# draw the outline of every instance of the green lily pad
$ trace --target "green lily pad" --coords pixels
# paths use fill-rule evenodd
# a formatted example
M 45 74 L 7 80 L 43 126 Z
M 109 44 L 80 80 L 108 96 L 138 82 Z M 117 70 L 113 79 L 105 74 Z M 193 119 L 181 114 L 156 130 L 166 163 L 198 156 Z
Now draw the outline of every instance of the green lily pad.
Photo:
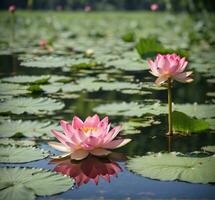
M 56 130 L 57 126 L 56 124 L 52 124 L 49 122 L 30 121 L 30 120 L 25 121 L 19 120 L 1 120 L 0 123 L 0 137 L 9 137 L 16 136 L 16 134 L 18 134 L 27 137 L 40 137 L 44 135 L 51 136 L 51 129 L 55 128 Z
M 75 67 L 79 68 L 86 67 L 91 67 L 96 66 L 96 62 L 94 60 L 86 58 L 73 58 L 66 56 L 49 56 L 45 55 L 47 56 L 32 56 L 34 57 L 28 56 L 23 56 L 19 58 L 22 60 L 21 65 L 27 67 L 49 68 L 56 68 L 71 67 Z
M 34 168 L 0 168 L 1 177 L 0 178 L 0 195 L 2 199 L 7 200 L 23 200 L 23 197 L 28 200 L 32 200 L 36 199 L 36 196 L 47 196 L 56 194 L 61 192 L 65 192 L 73 186 L 74 181 L 67 177 L 47 170 Z
M 215 165 L 215 156 L 196 158 L 198 157 L 192 157 L 178 156 L 174 153 L 165 153 L 163 154 L 159 153 L 140 157 L 131 158 L 127 163 L 128 169 L 138 174 L 149 178 L 156 179 L 164 181 L 175 181 L 175 180 L 191 182 L 192 183 L 200 183 L 204 184 L 209 183 L 215 183 L 215 171 L 214 173 Z
M 152 90 L 167 90 L 167 88 L 163 86 L 158 86 L 153 82 L 144 82 L 142 86 L 144 88 Z
M 27 94 L 31 92 L 27 90 L 27 86 L 19 85 L 20 84 L 5 83 L 1 83 L 0 86 L 0 93 L 1 95 L 16 96 L 24 94 Z
M 48 76 L 34 76 L 22 75 L 18 75 L 20 76 L 7 77 L 2 79 L 3 82 L 19 83 L 27 83 L 42 84 L 48 83 L 48 80 L 51 78 Z
M 168 110 L 167 105 L 163 104 L 162 105 L 159 101 L 155 101 L 151 100 L 153 101 L 139 103 L 135 102 L 130 102 L 128 103 L 124 102 L 105 104 L 100 105 L 94 108 L 94 111 L 100 113 L 104 114 L 107 113 L 110 115 L 121 116 L 137 116 L 139 117 L 146 114 L 157 115 L 163 114 L 167 114 Z M 215 105 L 211 104 L 173 104 L 173 110 L 177 111 L 181 111 L 186 114 L 192 117 L 201 118 L 199 119 L 205 118 L 207 119 L 215 116 Z
M 36 144 L 36 142 L 31 140 L 17 140 L 5 138 L 4 139 L 0 139 L 0 145 L 4 145 L 17 146 L 27 147 L 28 146 L 35 146 Z
M 190 133 L 201 132 L 209 129 L 209 123 L 206 121 L 200 119 L 196 119 L 192 118 L 187 115 L 181 112 L 175 111 L 171 114 L 173 114 L 173 126 L 174 132 L 178 134 L 178 133 L 182 135 L 189 135 Z
M 94 60 L 87 58 L 83 58 L 79 59 L 74 59 L 71 66 L 75 68 L 88 68 L 95 67 L 97 64 L 98 63 Z
M 215 105 L 213 104 L 199 104 L 196 103 L 192 104 L 174 104 L 173 107 L 174 110 L 182 112 L 192 117 L 201 118 L 199 119 L 206 118 L 210 118 L 215 117 Z
M 16 83 L 25 84 L 23 83 L 38 84 L 43 84 L 57 82 L 67 82 L 71 79 L 69 77 L 60 75 L 44 75 L 40 76 L 30 75 L 18 75 L 16 76 L 8 77 L 0 79 L 2 80 L 2 82 Z
M 167 108 L 164 106 L 160 106 L 162 105 L 158 102 L 155 101 L 150 103 L 148 102 L 144 104 L 139 104 L 136 102 L 132 102 L 128 103 L 124 102 L 116 103 L 112 103 L 108 104 L 100 105 L 94 108 L 93 110 L 98 113 L 102 113 L 103 114 L 108 113 L 108 115 L 121 116 L 135 116 L 139 117 L 147 114 L 156 115 L 162 114 L 166 112 Z
M 120 91 L 122 92 L 121 93 L 126 94 L 130 94 L 145 95 L 152 94 L 152 92 L 148 91 L 144 91 L 136 89 L 124 89 Z
M 63 87 L 64 84 L 59 82 L 50 84 L 44 85 L 42 85 L 40 86 L 41 90 L 48 94 L 54 94 L 61 91 Z
M 46 151 L 33 147 L 24 147 L 6 146 L 0 146 L 0 162 L 3 163 L 22 163 L 34 161 L 38 160 L 43 159 L 49 156 L 49 153 Z
M 209 123 L 210 129 L 215 130 L 215 118 L 211 118 L 209 119 L 204 119 Z
M 17 98 L 14 98 L 6 100 L 0 103 L 0 113 L 6 113 L 21 114 L 25 113 L 34 114 L 50 114 L 54 112 L 55 111 L 62 109 L 64 106 L 65 105 L 61 102 L 57 101 L 53 99 L 47 98 L 34 98 L 21 97 Z
M 140 86 L 138 84 L 127 82 L 110 82 L 98 81 L 98 79 L 91 77 L 86 77 L 88 78 L 83 78 L 79 80 L 78 79 L 76 83 L 68 83 L 63 86 L 62 87 L 63 92 L 75 92 L 79 91 L 86 90 L 89 92 L 94 92 L 100 90 L 100 89 L 104 91 L 114 90 L 119 91 L 125 89 L 136 89 Z
M 153 57 L 157 54 L 159 53 L 163 54 L 172 53 L 177 53 L 179 55 L 187 57 L 188 56 L 188 52 L 183 50 L 175 50 L 168 48 L 164 48 L 164 46 L 158 42 L 156 38 L 140 38 L 140 39 L 136 45 L 136 48 L 140 56 L 144 59 L 145 59 L 149 57 Z
M 215 92 L 207 92 L 206 95 L 210 97 L 215 97 Z
M 135 40 L 135 33 L 133 32 L 130 32 L 123 34 L 121 37 L 124 42 L 134 42 Z
M 124 70 L 127 71 L 135 71 L 148 70 L 148 67 L 146 61 L 136 62 L 138 61 L 133 61 L 129 59 L 124 58 L 124 59 L 115 60 L 111 61 L 106 64 L 108 66 L 112 66 L 118 69 Z
M 209 152 L 215 153 L 215 145 L 213 146 L 208 146 L 202 147 L 202 150 Z
M 71 77 L 60 75 L 49 75 L 50 78 L 49 81 L 51 83 L 57 82 L 62 83 L 66 83 L 70 81 L 71 81 Z
M 148 127 L 153 125 L 154 124 L 160 124 L 160 122 L 158 121 L 156 121 L 152 118 L 145 118 L 141 119 L 137 118 L 139 119 L 131 119 L 131 120 L 124 122 L 119 123 L 122 125 L 123 129 L 124 130 L 120 133 L 123 135 L 137 134 L 141 133 L 141 130 L 137 128 L 139 128 Z
M 62 67 L 71 66 L 73 62 L 73 59 L 67 57 L 61 56 L 37 56 L 39 57 L 33 56 L 35 57 L 27 58 L 22 57 L 22 59 L 24 59 L 21 63 L 22 66 L 29 67 L 47 68 L 57 68 Z
M 215 78 L 214 78 L 207 79 L 207 82 L 213 84 L 215 84 Z

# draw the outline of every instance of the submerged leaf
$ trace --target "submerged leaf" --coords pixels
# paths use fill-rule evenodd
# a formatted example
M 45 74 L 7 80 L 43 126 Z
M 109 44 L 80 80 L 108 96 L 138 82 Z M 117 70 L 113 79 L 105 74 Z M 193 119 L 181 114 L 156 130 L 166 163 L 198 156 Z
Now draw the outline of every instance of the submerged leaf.
M 212 156 L 208 157 L 204 157 L 200 158 L 192 157 L 179 156 L 174 153 L 163 153 L 165 154 L 157 153 L 159 154 L 154 154 L 140 157 L 132 158 L 127 162 L 128 169 L 136 173 L 149 178 L 156 179 L 164 181 L 175 181 L 173 180 L 185 181 L 193 183 L 204 183 L 202 184 L 211 183 L 215 183 L 215 171 L 214 173 L 215 165 L 215 157 Z
M 23 200 L 23 198 L 30 200 L 34 200 L 38 196 L 44 196 L 53 195 L 62 192 L 66 191 L 74 185 L 74 181 L 67 177 L 51 172 L 47 170 L 34 168 L 35 169 L 27 168 L 0 168 L 0 195 L 2 199 L 7 200 Z

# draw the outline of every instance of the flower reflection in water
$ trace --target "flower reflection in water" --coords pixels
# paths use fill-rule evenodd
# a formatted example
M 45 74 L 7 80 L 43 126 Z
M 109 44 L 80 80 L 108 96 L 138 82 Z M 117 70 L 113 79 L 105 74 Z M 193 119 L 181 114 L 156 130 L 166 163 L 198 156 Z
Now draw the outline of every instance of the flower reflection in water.
M 51 163 L 54 163 L 58 165 L 53 169 L 53 171 L 72 177 L 70 178 L 74 178 L 76 183 L 78 187 L 82 185 L 83 184 L 87 184 L 91 179 L 97 186 L 99 181 L 99 176 L 108 182 L 110 182 L 110 177 L 113 176 L 117 177 L 117 173 L 122 172 L 122 169 L 116 161 L 112 161 L 115 160 L 122 161 L 124 157 L 120 154 L 113 154 L 112 157 L 101 158 L 93 156 L 93 155 L 88 156 L 87 158 L 80 161 L 72 160 L 69 157 L 61 159 L 62 160 L 56 159 L 52 160 Z

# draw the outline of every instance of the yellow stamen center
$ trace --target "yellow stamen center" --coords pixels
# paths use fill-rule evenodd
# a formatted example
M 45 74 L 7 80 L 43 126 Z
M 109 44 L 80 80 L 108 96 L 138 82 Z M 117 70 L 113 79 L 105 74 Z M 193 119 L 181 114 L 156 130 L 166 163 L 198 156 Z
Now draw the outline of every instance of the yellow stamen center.
M 81 130 L 85 133 L 87 133 L 89 131 L 96 131 L 98 129 L 95 127 L 82 127 Z

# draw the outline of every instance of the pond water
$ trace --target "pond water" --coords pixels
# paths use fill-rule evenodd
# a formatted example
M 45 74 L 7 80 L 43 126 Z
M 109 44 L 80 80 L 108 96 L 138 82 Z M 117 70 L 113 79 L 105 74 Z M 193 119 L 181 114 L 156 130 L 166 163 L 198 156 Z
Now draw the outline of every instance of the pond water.
M 190 155 L 191 152 L 200 151 L 202 147 L 215 145 L 215 136 L 213 128 L 187 136 L 176 135 L 170 140 L 166 135 L 168 125 L 166 112 L 159 109 L 167 109 L 167 91 L 158 89 L 152 85 L 155 78 L 146 69 L 145 63 L 143 63 L 143 70 L 132 69 L 120 63 L 120 67 L 99 64 L 95 66 L 89 64 L 89 58 L 85 57 L 82 48 L 86 50 L 88 46 L 95 51 L 96 60 L 103 59 L 105 63 L 112 62 L 105 60 L 104 54 L 108 47 L 106 43 L 102 54 L 98 54 L 106 37 L 100 36 L 91 37 L 86 35 L 77 37 L 78 42 L 66 36 L 61 41 L 58 37 L 59 52 L 50 53 L 44 50 L 40 51 L 38 46 L 31 47 L 36 51 L 26 49 L 20 53 L 0 55 L 0 73 L 2 82 L 13 83 L 3 78 L 14 76 L 25 75 L 39 76 L 46 75 L 63 77 L 60 83 L 55 81 L 39 85 L 46 92 L 22 93 L 15 93 L 12 88 L 7 94 L 1 87 L 2 99 L 7 100 L 15 96 L 32 97 L 36 99 L 43 97 L 54 98 L 66 105 L 62 108 L 46 113 L 46 107 L 36 108 L 34 112 L 27 113 L 33 104 L 27 105 L 25 113 L 13 113 L 17 105 L 12 105 L 12 110 L 8 112 L 1 112 L 1 122 L 8 119 L 17 120 L 35 120 L 41 122 L 52 121 L 54 128 L 60 119 L 70 121 L 75 114 L 83 119 L 98 112 L 102 119 L 107 114 L 114 125 L 127 122 L 139 122 L 136 127 L 128 123 L 121 135 L 126 138 L 131 138 L 132 142 L 116 150 L 121 155 L 116 155 L 117 159 L 104 159 L 91 157 L 79 162 L 62 161 L 65 163 L 50 163 L 51 158 L 20 164 L 1 164 L 1 166 L 30 167 L 35 167 L 54 170 L 61 164 L 57 170 L 64 174 L 70 172 L 76 179 L 76 185 L 66 192 L 51 196 L 37 197 L 37 199 L 109 199 L 214 199 L 215 195 L 214 185 L 191 183 L 180 181 L 163 181 L 146 178 L 128 169 L 127 160 L 137 156 L 143 156 L 150 152 L 155 153 L 173 151 Z M 193 66 L 194 74 L 194 82 L 188 84 L 174 83 L 173 100 L 175 105 L 198 104 L 208 106 L 209 110 L 197 110 L 197 117 L 208 119 L 215 119 L 209 113 L 214 111 L 214 96 L 207 93 L 214 93 L 214 82 L 210 83 L 208 79 L 214 80 L 214 75 L 210 72 L 208 76 Z M 114 51 L 108 55 L 112 56 L 117 55 L 120 60 L 124 52 L 128 54 L 127 58 L 133 61 L 137 58 L 136 51 L 131 44 L 122 43 L 119 37 L 125 29 L 126 24 L 122 24 L 123 28 L 117 36 L 117 24 L 109 24 L 113 26 L 109 32 L 113 31 L 115 42 L 110 43 L 110 48 Z M 51 136 L 50 131 L 45 138 L 33 137 L 37 142 L 37 146 L 54 154 L 60 154 L 47 145 L 47 141 Z M 83 26 L 104 27 L 104 21 L 112 17 L 107 15 L 101 20 L 97 14 L 97 21 L 92 25 L 95 16 L 91 16 Z M 44 55 L 47 56 L 54 55 L 63 59 L 50 64 L 53 65 L 59 62 L 59 67 L 49 67 L 49 61 L 40 59 L 35 65 L 34 60 Z M 88 65 L 84 67 L 78 66 L 70 68 L 62 64 L 68 57 L 77 59 Z M 62 45 L 66 45 L 67 38 L 77 49 L 80 42 L 81 53 L 72 52 L 70 56 L 67 50 L 62 51 Z M 140 32 L 140 28 L 135 23 L 135 19 L 139 22 L 141 15 L 126 17 L 132 25 Z M 136 108 L 131 102 L 148 107 L 149 114 L 142 113 L 141 108 Z M 104 174 L 108 172 L 110 176 L 110 183 L 107 176 L 100 177 L 97 186 L 94 182 L 96 178 L 96 173 Z M 154 109 L 160 114 L 150 114 L 150 106 L 159 102 L 160 106 Z M 80 175 L 83 171 L 95 178 L 84 182 L 84 178 Z M 63 32 L 68 34 L 67 28 L 71 28 L 68 22 L 69 16 L 64 24 L 65 28 L 58 28 Z M 30 79 L 23 83 L 18 83 L 20 87 L 32 85 Z M 78 27 L 78 22 L 72 18 L 71 24 L 75 24 L 76 32 L 80 31 Z M 202 57 L 202 63 L 215 67 L 214 62 L 209 60 L 205 63 Z M 198 57 L 199 53 L 189 48 L 191 54 Z M 186 109 L 190 116 L 196 117 L 191 110 Z M 104 82 L 113 82 L 113 85 L 105 85 Z M 78 19 L 83 22 L 84 17 L 80 15 Z M 20 26 L 24 26 L 22 20 L 20 15 Z M 126 108 L 122 107 L 122 102 L 126 102 Z M 62 23 L 62 15 L 57 21 Z M 41 67 L 41 63 L 45 63 L 46 67 Z M 59 24 L 54 24 L 56 31 Z M 44 113 L 36 112 L 45 109 Z M 23 101 L 23 108 L 27 103 Z M 115 106 L 111 103 L 120 103 Z M 145 121 L 150 123 L 144 126 Z M 119 47 L 115 49 L 114 43 Z M 201 62 L 195 62 L 200 66 Z M 58 49 L 56 44 L 53 48 Z M 1 51 L 6 49 L 2 46 Z M 185 113 L 186 108 L 181 110 Z M 22 34 L 18 32 L 17 37 Z M 35 30 L 38 24 L 32 29 Z M 33 56 L 28 59 L 28 55 Z M 126 84 L 121 87 L 121 83 Z M 146 83 L 151 83 L 148 87 Z M 141 28 L 144 25 L 140 23 Z M 114 19 L 118 18 L 117 14 Z M 50 87 L 42 87 L 48 85 Z

